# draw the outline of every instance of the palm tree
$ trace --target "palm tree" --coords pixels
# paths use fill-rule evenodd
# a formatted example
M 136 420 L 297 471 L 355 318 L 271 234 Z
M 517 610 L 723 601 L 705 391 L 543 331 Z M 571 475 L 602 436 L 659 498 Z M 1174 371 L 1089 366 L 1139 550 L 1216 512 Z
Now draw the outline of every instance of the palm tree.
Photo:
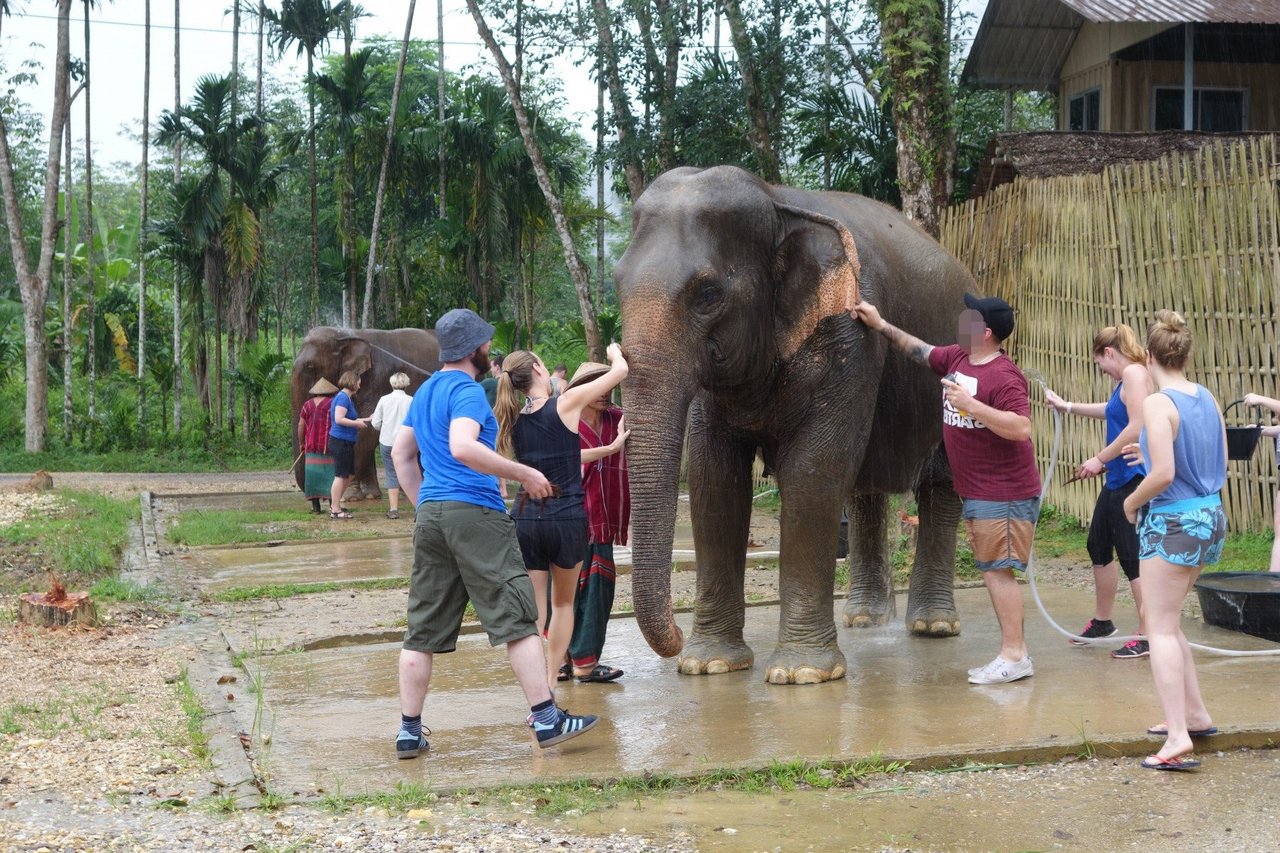
M 318 311 L 319 267 L 317 181 L 315 123 L 314 60 L 317 52 L 348 17 L 348 0 L 341 0 L 336 5 L 327 0 L 282 0 L 280 12 L 265 10 L 272 25 L 272 42 L 277 54 L 282 54 L 292 46 L 296 48 L 297 54 L 307 56 L 308 132 L 311 232 L 311 322 L 316 323 Z
M 318 75 L 313 82 L 326 97 L 327 104 L 342 153 L 342 167 L 340 196 L 342 252 L 346 280 L 343 299 L 343 323 L 351 328 L 355 326 L 357 298 L 356 289 L 355 227 L 352 218 L 356 150 L 359 132 L 367 125 L 372 102 L 370 93 L 374 80 L 369 67 L 375 51 L 371 48 L 364 48 L 343 59 L 336 75 Z
M 91 140 L 91 110 L 90 11 L 94 0 L 84 0 L 84 50 L 83 75 L 85 106 L 85 129 L 84 134 L 85 156 L 85 217 L 87 264 L 89 278 L 87 312 L 88 333 L 87 350 L 89 354 L 87 444 L 93 446 L 96 416 L 96 360 L 93 356 L 96 350 L 96 288 L 94 278 L 94 247 L 95 241 L 93 207 L 93 174 Z
M 141 201 L 140 224 L 141 234 L 145 234 L 148 223 L 149 143 L 150 124 L 149 119 L 151 53 L 150 45 L 151 35 L 151 0 L 145 0 L 143 123 L 142 130 L 141 183 Z M 138 342 L 137 373 L 138 386 L 137 409 L 137 430 L 140 437 L 145 437 L 145 391 L 146 345 L 146 304 L 148 279 L 144 241 L 139 239 L 139 252 Z
M 175 434 L 181 429 L 181 387 L 182 383 L 181 362 L 181 276 L 175 267 L 172 288 L 172 341 L 173 423 Z M 180 6 L 181 0 L 174 0 L 174 111 L 179 110 L 181 105 L 180 71 L 181 67 Z M 175 187 L 181 182 L 182 142 L 180 137 L 174 140 L 174 171 L 173 178 Z

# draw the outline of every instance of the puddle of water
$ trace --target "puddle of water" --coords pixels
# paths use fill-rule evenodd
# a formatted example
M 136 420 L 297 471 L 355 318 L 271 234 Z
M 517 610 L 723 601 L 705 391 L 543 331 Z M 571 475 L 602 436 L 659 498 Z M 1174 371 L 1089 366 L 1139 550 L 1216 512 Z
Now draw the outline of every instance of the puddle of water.
M 261 547 L 197 550 L 182 565 L 205 588 L 212 591 L 236 587 L 272 584 L 365 580 L 408 576 L 411 568 L 413 547 L 410 537 L 387 537 L 378 539 L 353 541 L 340 540 Z
M 296 510 L 301 518 L 309 518 L 310 503 L 297 491 L 289 492 L 274 491 L 237 494 L 202 494 L 182 496 L 168 496 L 161 494 L 155 496 L 156 505 L 171 513 L 178 513 L 196 510 L 254 510 L 267 511 Z

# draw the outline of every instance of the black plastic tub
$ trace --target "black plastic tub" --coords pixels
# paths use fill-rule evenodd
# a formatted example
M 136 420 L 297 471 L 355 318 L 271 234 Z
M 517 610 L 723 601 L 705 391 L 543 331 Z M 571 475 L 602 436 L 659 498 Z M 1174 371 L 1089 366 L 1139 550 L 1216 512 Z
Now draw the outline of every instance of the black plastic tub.
M 1205 622 L 1215 626 L 1245 633 L 1280 643 L 1280 572 L 1223 572 L 1202 574 L 1195 585 Z

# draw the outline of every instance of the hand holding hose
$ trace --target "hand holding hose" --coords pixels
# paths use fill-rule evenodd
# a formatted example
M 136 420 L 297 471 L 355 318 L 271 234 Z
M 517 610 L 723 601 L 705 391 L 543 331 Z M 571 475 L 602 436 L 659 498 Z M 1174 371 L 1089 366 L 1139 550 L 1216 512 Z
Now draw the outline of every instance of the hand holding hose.
M 1078 480 L 1088 479 L 1102 474 L 1105 470 L 1105 464 L 1096 456 L 1090 458 L 1080 465 L 1075 474 L 1073 479 Z

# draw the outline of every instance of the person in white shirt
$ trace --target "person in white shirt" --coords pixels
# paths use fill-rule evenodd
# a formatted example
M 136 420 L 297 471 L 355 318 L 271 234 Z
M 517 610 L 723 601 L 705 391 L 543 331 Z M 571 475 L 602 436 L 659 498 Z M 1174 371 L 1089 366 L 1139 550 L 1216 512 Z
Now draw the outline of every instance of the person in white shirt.
M 412 399 L 404 390 L 410 383 L 409 377 L 404 372 L 398 372 L 391 377 L 389 381 L 393 391 L 380 399 L 370 420 L 370 425 L 379 430 L 379 449 L 386 475 L 390 507 L 387 513 L 387 519 L 399 519 L 398 506 L 401 491 L 391 453 L 397 433 L 403 423 Z

